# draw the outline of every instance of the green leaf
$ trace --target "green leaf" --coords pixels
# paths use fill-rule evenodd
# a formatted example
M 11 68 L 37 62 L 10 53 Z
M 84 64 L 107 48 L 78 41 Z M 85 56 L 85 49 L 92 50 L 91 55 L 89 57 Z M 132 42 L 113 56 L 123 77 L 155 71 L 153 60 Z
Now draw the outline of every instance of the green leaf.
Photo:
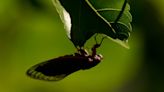
M 101 33 L 106 35 L 112 40 L 124 46 L 126 46 L 126 43 L 128 38 L 130 34 L 129 32 L 132 30 L 130 22 L 132 21 L 132 18 L 130 13 L 129 12 L 130 8 L 128 4 L 125 9 L 119 18 L 118 17 L 121 11 L 122 11 L 122 7 L 124 2 L 124 0 L 71 0 L 53 0 L 55 6 L 65 26 L 68 36 L 74 44 L 76 46 L 83 46 L 88 39 L 93 35 L 96 33 Z

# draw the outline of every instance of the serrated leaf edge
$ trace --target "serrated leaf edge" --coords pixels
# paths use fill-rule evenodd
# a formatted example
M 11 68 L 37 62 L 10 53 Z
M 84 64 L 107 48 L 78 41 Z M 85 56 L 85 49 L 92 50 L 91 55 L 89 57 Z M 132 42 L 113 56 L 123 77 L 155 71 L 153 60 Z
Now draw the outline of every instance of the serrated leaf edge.
M 114 42 L 119 44 L 124 47 L 128 49 L 130 49 L 129 45 L 128 44 L 128 40 L 123 41 L 119 39 L 114 39 L 108 36 L 106 37 L 108 38 Z M 98 12 L 92 5 L 89 1 L 90 0 L 85 0 L 88 4 L 95 12 L 98 16 L 106 22 L 111 28 L 114 33 L 116 33 L 115 29 L 113 28 L 109 22 L 98 13 Z M 131 30 L 131 26 L 130 28 L 124 24 L 122 23 L 124 25 L 130 30 Z M 132 19 L 128 17 L 130 20 Z M 130 35 L 128 32 L 129 36 L 130 36 Z M 100 10 L 102 9 L 97 9 Z M 118 10 L 120 9 L 115 9 Z M 114 9 L 113 8 L 113 10 L 114 10 Z M 129 9 L 128 8 L 128 10 L 129 10 Z M 127 11 L 127 10 L 126 9 L 126 11 Z M 125 11 L 124 10 L 124 12 L 125 12 Z
M 96 10 L 99 12 L 108 11 L 121 11 L 121 9 L 108 8 L 104 8 L 106 9 L 100 9 Z M 126 12 L 127 12 L 129 11 L 124 11 L 124 12 L 125 15 L 127 16 L 131 23 L 132 19 L 132 17 L 129 17 L 127 13 L 125 13 Z

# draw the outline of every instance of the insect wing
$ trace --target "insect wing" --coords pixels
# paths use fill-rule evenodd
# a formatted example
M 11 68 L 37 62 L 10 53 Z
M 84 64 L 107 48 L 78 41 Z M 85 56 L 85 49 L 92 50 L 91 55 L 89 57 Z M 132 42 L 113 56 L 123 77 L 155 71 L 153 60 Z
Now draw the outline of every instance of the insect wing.
M 85 65 L 86 58 L 82 57 L 75 56 L 71 55 L 67 55 L 62 57 L 61 57 L 46 61 L 47 62 L 43 62 L 33 66 L 27 71 L 27 75 L 35 79 L 37 79 L 49 81 L 56 81 L 60 80 L 64 78 L 68 75 L 72 73 L 81 69 L 81 67 Z

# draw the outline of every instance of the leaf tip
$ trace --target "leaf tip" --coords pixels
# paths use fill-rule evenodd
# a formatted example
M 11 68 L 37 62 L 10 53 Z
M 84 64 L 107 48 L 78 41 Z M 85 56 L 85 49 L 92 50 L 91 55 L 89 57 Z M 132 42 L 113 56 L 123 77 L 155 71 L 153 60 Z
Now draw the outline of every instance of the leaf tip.
M 114 42 L 115 42 L 127 49 L 130 49 L 128 42 L 128 40 L 123 40 L 123 41 L 118 39 L 114 39 L 110 37 L 107 37 Z

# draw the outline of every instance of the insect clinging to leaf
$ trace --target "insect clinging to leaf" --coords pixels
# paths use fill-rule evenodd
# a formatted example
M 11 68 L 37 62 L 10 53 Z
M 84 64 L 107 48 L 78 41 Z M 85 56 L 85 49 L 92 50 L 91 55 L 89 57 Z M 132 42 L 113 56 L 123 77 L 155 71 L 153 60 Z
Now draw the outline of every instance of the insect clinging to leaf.
M 83 70 L 91 68 L 99 64 L 103 57 L 99 54 L 97 54 L 97 48 L 99 48 L 102 42 L 102 41 L 99 45 L 96 40 L 96 44 L 91 48 L 92 52 L 93 53 L 89 54 L 88 53 L 85 49 L 81 48 L 77 48 L 77 53 L 75 53 L 71 55 L 67 55 L 56 58 L 43 62 L 40 63 L 33 66 L 29 69 L 27 70 L 26 74 L 31 77 L 35 79 L 50 81 L 56 81 L 60 80 L 64 78 L 70 74 L 79 70 Z M 103 40 L 105 38 L 101 39 Z
M 129 12 L 130 8 L 125 6 L 129 5 L 127 4 L 128 0 L 125 0 L 121 9 L 119 10 L 115 7 L 108 6 L 100 8 L 96 7 L 99 3 L 94 3 L 88 0 L 82 0 L 74 2 L 71 2 L 67 0 L 52 0 L 54 5 L 56 8 L 57 12 L 58 12 L 67 32 L 69 38 L 75 46 L 77 50 L 77 52 L 73 54 L 69 55 L 61 56 L 35 65 L 28 69 L 26 73 L 29 76 L 35 79 L 50 81 L 56 81 L 60 80 L 64 78 L 70 74 L 79 70 L 82 70 L 89 69 L 95 66 L 100 63 L 100 62 L 103 58 L 101 54 L 97 54 L 97 50 L 101 45 L 105 37 L 106 38 L 107 37 L 123 46 L 128 47 L 126 44 L 129 36 L 132 29 L 130 23 L 132 21 L 132 17 L 130 13 Z M 96 44 L 91 48 L 91 53 L 89 54 L 85 48 L 84 50 L 84 45 L 86 41 L 92 37 L 93 35 L 99 33 L 105 35 L 102 39 L 100 43 L 97 42 L 96 37 L 97 35 L 95 37 Z M 103 2 L 100 0 L 96 0 L 101 2 Z M 110 16 L 108 17 L 107 15 L 111 15 L 111 18 Z

